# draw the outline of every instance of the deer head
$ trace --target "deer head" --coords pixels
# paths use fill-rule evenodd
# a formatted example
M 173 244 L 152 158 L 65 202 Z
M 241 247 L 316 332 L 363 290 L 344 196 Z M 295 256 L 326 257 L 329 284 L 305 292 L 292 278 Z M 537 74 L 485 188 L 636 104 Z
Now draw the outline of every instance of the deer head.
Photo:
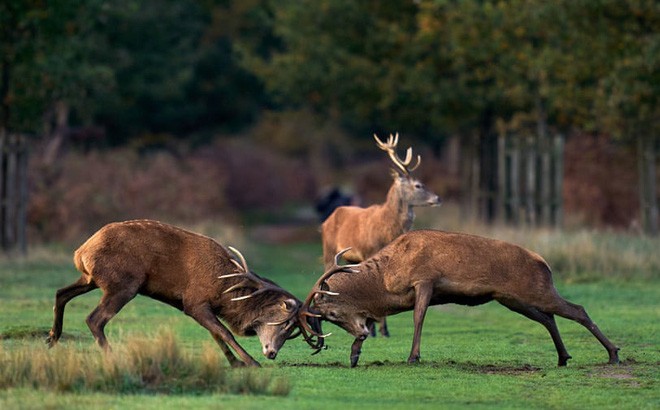
M 255 289 L 252 293 L 232 298 L 231 301 L 243 301 L 268 291 L 280 293 L 285 293 L 288 298 L 283 298 L 280 303 L 263 307 L 264 312 L 263 317 L 269 318 L 271 322 L 259 322 L 250 329 L 257 335 L 261 343 L 264 356 L 270 359 L 274 359 L 286 340 L 297 337 L 301 332 L 293 332 L 300 327 L 297 315 L 301 306 L 296 298 L 269 280 L 259 277 L 250 270 L 244 257 L 237 249 L 229 246 L 229 250 L 239 259 L 230 259 L 236 268 L 236 272 L 219 276 L 220 279 L 235 277 L 242 277 L 242 281 L 226 289 L 223 293 L 228 293 L 240 289 L 246 288 Z
M 400 200 L 410 206 L 434 206 L 442 204 L 439 196 L 427 189 L 423 183 L 410 174 L 421 164 L 421 156 L 417 154 L 417 162 L 411 167 L 413 156 L 411 147 L 407 148 L 405 158 L 401 159 L 396 152 L 399 135 L 398 134 L 388 136 L 387 142 L 382 141 L 374 134 L 377 145 L 381 150 L 387 152 L 395 167 L 392 173 L 394 180 L 395 187 L 399 193 Z
M 338 273 L 359 273 L 356 269 L 357 264 L 339 265 L 339 261 L 345 253 L 352 248 L 346 248 L 335 255 L 334 263 L 317 281 L 308 295 L 300 311 L 302 315 L 308 315 L 321 319 L 327 320 L 343 328 L 349 332 L 365 340 L 369 333 L 369 329 L 367 325 L 367 319 L 356 316 L 354 311 L 350 307 L 351 304 L 349 300 L 345 305 L 340 303 L 332 303 L 338 309 L 325 309 L 324 301 L 326 297 L 340 297 L 340 294 L 330 291 L 326 282 L 330 277 Z M 323 334 L 308 327 L 303 330 L 303 334 L 307 331 L 311 336 L 309 337 L 316 337 L 317 346 L 310 343 L 319 352 L 323 346 L 323 340 L 330 334 Z M 301 319 L 300 323 L 304 323 Z

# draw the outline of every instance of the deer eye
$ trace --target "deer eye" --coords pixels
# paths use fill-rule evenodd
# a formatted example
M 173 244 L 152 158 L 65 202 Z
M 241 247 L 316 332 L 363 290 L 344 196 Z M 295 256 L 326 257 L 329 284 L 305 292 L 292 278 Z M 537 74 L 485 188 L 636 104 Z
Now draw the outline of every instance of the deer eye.
M 415 183 L 414 187 L 417 189 L 422 189 L 423 187 L 424 186 L 420 183 Z
M 337 312 L 333 311 L 332 311 L 327 314 L 327 318 L 332 321 L 338 320 L 337 319 Z

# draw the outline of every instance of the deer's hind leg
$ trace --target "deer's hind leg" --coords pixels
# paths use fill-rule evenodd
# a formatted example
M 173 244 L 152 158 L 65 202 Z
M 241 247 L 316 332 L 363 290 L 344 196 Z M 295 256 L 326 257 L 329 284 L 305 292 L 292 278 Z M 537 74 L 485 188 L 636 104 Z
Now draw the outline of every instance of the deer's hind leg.
M 61 336 L 62 332 L 64 311 L 66 304 L 72 299 L 80 295 L 91 291 L 97 288 L 97 285 L 86 276 L 81 276 L 77 281 L 70 285 L 60 289 L 56 292 L 55 303 L 53 308 L 54 316 L 53 325 L 46 340 L 48 347 L 51 348 L 55 345 Z
M 421 282 L 415 285 L 415 301 L 413 317 L 414 323 L 414 330 L 412 348 L 408 359 L 408 363 L 415 363 L 419 362 L 420 356 L 420 349 L 422 330 L 424 319 L 432 296 L 433 288 L 433 284 L 426 282 Z
M 129 302 L 137 295 L 137 286 L 128 286 L 127 283 L 125 287 L 118 287 L 119 289 L 112 288 L 101 289 L 105 291 L 98 305 L 87 317 L 86 322 L 92 333 L 98 345 L 106 351 L 110 351 L 110 347 L 105 336 L 104 329 L 108 322 Z
M 550 334 L 558 354 L 558 366 L 566 366 L 567 362 L 571 358 L 566 349 L 562 340 L 553 315 L 540 311 L 533 307 L 523 305 L 513 301 L 500 301 L 500 303 L 507 307 L 507 308 L 541 324 L 547 329 Z
M 562 298 L 560 298 L 556 305 L 552 309 L 547 311 L 579 323 L 585 327 L 595 336 L 608 352 L 609 358 L 608 364 L 615 364 L 619 363 L 619 359 L 618 354 L 619 348 L 612 343 L 600 330 L 590 318 L 582 306 L 569 302 Z

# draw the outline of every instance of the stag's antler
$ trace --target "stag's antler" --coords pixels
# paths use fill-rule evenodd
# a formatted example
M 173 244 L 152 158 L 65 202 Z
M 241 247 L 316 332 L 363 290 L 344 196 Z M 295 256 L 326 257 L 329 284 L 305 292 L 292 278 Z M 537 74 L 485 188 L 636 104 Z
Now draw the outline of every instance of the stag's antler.
M 281 293 L 285 293 L 293 299 L 296 298 L 283 289 L 263 279 L 251 272 L 243 255 L 234 247 L 228 246 L 228 249 L 236 255 L 239 259 L 240 263 L 234 259 L 230 261 L 238 268 L 236 273 L 222 275 L 217 278 L 221 279 L 235 277 L 244 277 L 242 281 L 226 289 L 223 293 L 228 293 L 235 290 L 245 288 L 257 288 L 257 290 L 247 295 L 231 298 L 232 301 L 246 300 L 258 294 L 268 291 L 275 291 Z M 294 319 L 298 314 L 299 308 L 292 311 L 285 319 L 275 322 L 267 322 L 266 325 L 280 325 Z M 302 329 L 292 335 L 287 339 L 292 339 L 302 334 Z
M 412 149 L 410 146 L 406 152 L 406 156 L 404 160 L 400 159 L 396 153 L 396 149 L 399 136 L 397 132 L 395 136 L 390 135 L 386 143 L 382 141 L 374 134 L 377 145 L 380 149 L 386 151 L 395 165 L 404 173 L 402 174 L 409 176 L 411 172 L 415 170 L 421 164 L 421 156 L 417 154 L 417 162 L 414 166 L 410 167 L 410 165 L 412 158 Z
M 318 353 L 324 346 L 324 339 L 332 334 L 323 334 L 312 329 L 307 322 L 307 317 L 320 318 L 323 317 L 311 308 L 311 304 L 315 295 L 320 294 L 325 294 L 337 297 L 338 293 L 326 290 L 322 290 L 321 287 L 325 281 L 333 275 L 340 272 L 351 273 L 357 273 L 357 269 L 353 269 L 359 265 L 339 265 L 339 261 L 343 255 L 351 249 L 350 247 L 341 251 L 335 255 L 334 265 L 328 270 L 318 279 L 305 300 L 298 314 L 299 325 L 302 334 L 306 342 L 316 351 L 312 354 Z
M 231 300 L 234 301 L 244 300 L 252 297 L 258 294 L 268 291 L 272 291 L 283 292 L 283 289 L 262 279 L 258 276 L 251 272 L 243 255 L 235 248 L 230 246 L 228 247 L 240 260 L 240 264 L 236 259 L 231 259 L 231 262 L 236 266 L 238 271 L 235 273 L 218 276 L 218 278 L 222 279 L 234 277 L 243 277 L 244 279 L 240 282 L 230 287 L 222 293 L 228 293 L 238 289 L 247 288 L 257 288 L 256 292 L 246 295 L 232 298 Z

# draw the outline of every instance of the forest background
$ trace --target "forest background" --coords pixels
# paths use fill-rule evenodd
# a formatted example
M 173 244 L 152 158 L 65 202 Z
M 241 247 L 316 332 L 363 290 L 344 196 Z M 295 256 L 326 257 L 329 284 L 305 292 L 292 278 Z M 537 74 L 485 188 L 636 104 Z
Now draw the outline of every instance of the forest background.
M 371 134 L 401 133 L 401 146 L 412 145 L 423 159 L 418 175 L 450 204 L 454 199 L 465 217 L 492 220 L 497 205 L 484 188 L 496 182 L 487 178 L 497 161 L 491 158 L 502 135 L 517 141 L 563 140 L 559 195 L 563 215 L 556 225 L 602 227 L 657 233 L 657 168 L 660 71 L 660 4 L 652 0 L 512 1 L 455 0 L 377 1 L 321 0 L 274 1 L 260 0 L 77 0 L 63 1 L 11 0 L 0 3 L 0 140 L 6 142 L 18 134 L 27 148 L 26 235 L 31 243 L 55 242 L 76 243 L 108 221 L 146 217 L 187 224 L 210 219 L 236 225 L 257 222 L 288 222 L 315 218 L 309 209 L 328 187 L 339 186 L 365 204 L 381 201 L 390 182 L 387 159 L 375 146 Z M 1 212 L 8 224 L 6 205 Z M 7 196 L 8 182 L 0 190 Z

